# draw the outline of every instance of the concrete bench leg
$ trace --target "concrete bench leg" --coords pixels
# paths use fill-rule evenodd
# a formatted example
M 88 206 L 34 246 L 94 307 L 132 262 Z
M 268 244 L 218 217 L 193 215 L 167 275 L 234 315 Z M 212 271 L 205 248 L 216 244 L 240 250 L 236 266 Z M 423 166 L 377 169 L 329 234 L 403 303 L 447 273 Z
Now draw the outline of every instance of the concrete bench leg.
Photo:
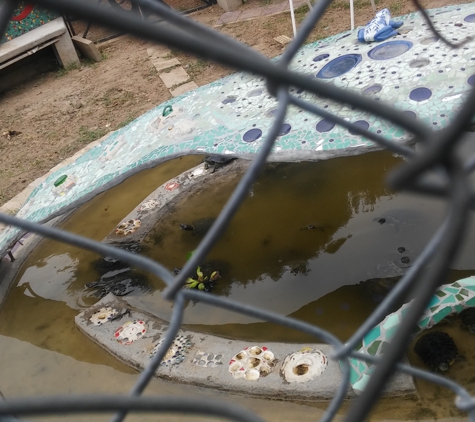
M 59 37 L 57 42 L 54 44 L 56 55 L 59 61 L 64 68 L 72 66 L 79 66 L 80 64 L 78 56 L 72 41 L 67 31 Z

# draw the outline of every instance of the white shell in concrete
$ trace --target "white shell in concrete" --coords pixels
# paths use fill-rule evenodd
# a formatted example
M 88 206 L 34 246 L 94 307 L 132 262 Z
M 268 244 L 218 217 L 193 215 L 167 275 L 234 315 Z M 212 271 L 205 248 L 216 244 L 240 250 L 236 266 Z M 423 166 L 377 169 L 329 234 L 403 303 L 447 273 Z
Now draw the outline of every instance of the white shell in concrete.
M 281 372 L 287 382 L 292 383 L 302 383 L 307 382 L 322 374 L 328 366 L 328 359 L 322 351 L 315 349 L 308 349 L 293 353 L 287 356 L 284 361 L 281 370 Z
M 265 347 L 253 346 L 252 347 L 248 347 L 242 350 L 231 359 L 228 369 L 234 379 L 238 379 L 242 378 L 248 380 L 254 381 L 269 374 L 274 366 L 274 354 Z

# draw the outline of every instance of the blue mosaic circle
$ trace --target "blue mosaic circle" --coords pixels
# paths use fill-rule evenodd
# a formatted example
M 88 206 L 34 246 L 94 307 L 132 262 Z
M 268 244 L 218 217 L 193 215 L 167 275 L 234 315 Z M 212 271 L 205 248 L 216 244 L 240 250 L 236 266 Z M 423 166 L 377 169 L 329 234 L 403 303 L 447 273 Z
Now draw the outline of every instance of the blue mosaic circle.
M 291 130 L 291 125 L 286 123 L 284 124 L 283 124 L 279 133 L 278 136 L 283 136 L 288 134 Z
M 407 118 L 414 119 L 414 120 L 417 119 L 417 116 L 415 112 L 407 110 L 408 111 L 403 111 L 403 113 Z
M 222 103 L 225 104 L 232 103 L 236 101 L 236 97 L 230 96 L 229 96 L 223 100 Z
M 412 42 L 408 41 L 399 40 L 397 41 L 391 41 L 380 44 L 371 50 L 367 53 L 370 58 L 374 60 L 386 60 L 394 58 L 401 55 L 405 53 L 413 46 Z
M 467 81 L 469 85 L 474 86 L 475 84 L 475 75 L 471 75 L 468 79 Z
M 250 92 L 249 92 L 247 96 L 250 97 L 260 96 L 263 92 L 263 90 L 261 89 L 256 89 L 254 90 Z
M 255 128 L 247 131 L 243 136 L 243 140 L 246 142 L 254 142 L 259 139 L 262 135 L 262 131 L 259 129 Z
M 315 62 L 318 62 L 323 60 L 329 57 L 329 54 L 321 54 L 313 58 L 314 63 Z
M 433 92 L 429 89 L 424 87 L 420 87 L 415 89 L 410 92 L 410 99 L 418 102 L 426 100 L 430 98 Z
M 338 77 L 348 72 L 360 63 L 363 57 L 359 54 L 348 54 L 336 58 L 331 61 L 324 66 L 317 74 L 317 78 L 325 79 L 329 79 Z
M 471 14 L 467 16 L 464 19 L 464 21 L 469 22 L 475 22 L 475 14 Z
M 362 91 L 362 94 L 367 96 L 376 94 L 382 90 L 382 86 L 378 84 L 374 84 L 366 88 Z
M 334 128 L 335 124 L 332 120 L 326 119 L 322 119 L 322 120 L 318 122 L 316 126 L 316 130 L 321 133 L 328 132 L 332 130 Z
M 363 120 L 360 120 L 355 122 L 352 124 L 360 128 L 368 130 L 367 129 L 369 128 L 369 124 L 367 121 Z M 350 129 L 349 132 L 352 135 L 360 135 L 354 131 L 355 130 Z
M 425 38 L 420 41 L 420 43 L 426 45 L 431 44 L 438 41 L 439 39 L 439 37 L 435 36 L 432 36 Z

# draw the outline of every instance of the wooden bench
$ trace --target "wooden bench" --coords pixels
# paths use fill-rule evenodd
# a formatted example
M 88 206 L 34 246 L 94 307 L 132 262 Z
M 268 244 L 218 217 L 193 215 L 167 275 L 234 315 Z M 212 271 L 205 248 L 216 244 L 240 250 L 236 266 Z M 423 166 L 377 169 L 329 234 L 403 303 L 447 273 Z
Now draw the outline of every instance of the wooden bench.
M 64 67 L 79 65 L 79 59 L 63 19 L 60 17 L 28 32 L 5 43 L 0 45 L 0 70 L 48 46 L 53 46 L 57 57 L 61 65 Z

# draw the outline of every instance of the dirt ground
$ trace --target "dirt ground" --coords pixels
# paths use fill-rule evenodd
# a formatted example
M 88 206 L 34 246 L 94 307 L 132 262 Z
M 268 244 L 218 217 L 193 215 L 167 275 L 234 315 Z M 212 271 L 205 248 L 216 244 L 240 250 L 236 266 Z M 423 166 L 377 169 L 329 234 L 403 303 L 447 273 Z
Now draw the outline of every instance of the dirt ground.
M 123 36 L 102 45 L 101 50 L 104 59 L 97 64 L 82 60 L 80 68 L 66 71 L 55 64 L 53 70 L 31 76 L 27 82 L 6 88 L 0 94 L 0 205 L 8 201 L 31 182 L 54 166 L 86 145 L 113 130 L 120 128 L 145 112 L 171 97 L 147 55 L 148 41 Z M 293 36 L 289 12 L 274 16 L 226 25 L 216 29 L 258 50 L 270 58 L 282 53 L 282 46 L 272 39 L 279 35 Z M 309 42 L 349 29 L 349 4 L 344 0 L 336 0 L 309 37 Z M 196 83 L 201 86 L 227 75 L 231 70 L 178 51 L 172 51 Z M 378 8 L 388 7 L 393 16 L 403 15 L 416 8 L 407 0 L 375 0 Z M 192 14 L 192 18 L 212 28 L 224 11 L 216 5 Z M 355 0 L 356 25 L 363 25 L 374 16 L 369 0 Z M 426 8 L 440 7 L 447 4 L 462 3 L 464 1 L 430 0 L 423 3 Z M 250 0 L 241 7 L 246 9 L 270 4 L 278 0 Z M 296 11 L 296 18 L 301 23 L 308 10 L 305 6 Z M 9 131 L 20 133 L 9 137 L 4 134 Z M 21 72 L 21 67 L 15 71 Z

